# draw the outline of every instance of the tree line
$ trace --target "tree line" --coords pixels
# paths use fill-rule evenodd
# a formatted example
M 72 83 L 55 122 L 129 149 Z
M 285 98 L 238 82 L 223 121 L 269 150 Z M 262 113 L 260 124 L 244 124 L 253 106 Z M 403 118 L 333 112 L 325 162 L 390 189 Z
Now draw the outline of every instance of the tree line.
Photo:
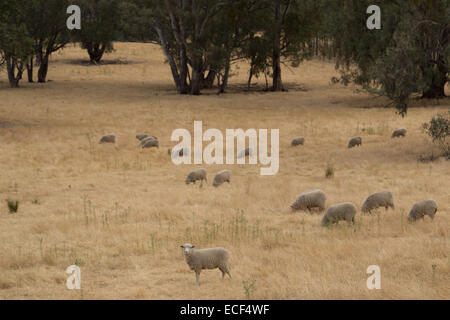
M 78 43 L 86 50 L 91 63 L 100 63 L 104 53 L 113 51 L 113 41 L 133 41 L 157 43 L 163 51 L 178 94 L 199 95 L 203 89 L 216 87 L 220 93 L 225 91 L 235 63 L 245 61 L 249 64 L 248 87 L 254 78 L 264 77 L 267 91 L 285 91 L 281 65 L 298 66 L 303 60 L 318 57 L 334 61 L 341 75 L 332 81 L 358 84 L 365 90 L 388 97 L 402 115 L 406 113 L 408 101 L 412 95 L 420 94 L 425 98 L 441 98 L 445 96 L 444 88 L 449 79 L 450 42 L 450 0 L 71 0 L 0 0 L 0 63 L 6 70 L 11 87 L 18 87 L 25 70 L 29 81 L 33 83 L 33 66 L 37 67 L 37 82 L 46 82 L 50 55 L 72 42 Z M 71 3 L 81 7 L 81 30 L 68 30 L 66 9 Z M 381 30 L 369 30 L 365 24 L 369 16 L 365 11 L 371 4 L 381 7 Z

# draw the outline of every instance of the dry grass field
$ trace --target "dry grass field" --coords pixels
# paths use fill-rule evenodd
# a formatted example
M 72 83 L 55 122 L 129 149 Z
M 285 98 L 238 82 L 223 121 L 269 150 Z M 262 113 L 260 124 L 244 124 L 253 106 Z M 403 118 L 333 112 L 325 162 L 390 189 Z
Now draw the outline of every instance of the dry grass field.
M 220 95 L 210 91 L 201 96 L 180 96 L 175 93 L 169 71 L 159 47 L 149 44 L 117 44 L 115 52 L 107 56 L 104 66 L 86 65 L 87 54 L 77 47 L 68 47 L 51 58 L 48 84 L 29 84 L 23 79 L 20 89 L 9 89 L 4 70 L 0 77 L 0 299 L 450 299 L 450 162 L 443 158 L 430 162 L 420 162 L 417 158 L 439 152 L 420 128 L 436 113 L 448 111 L 450 100 L 415 101 L 406 118 L 396 115 L 384 99 L 354 92 L 355 88 L 329 84 L 335 72 L 332 62 L 308 61 L 294 69 L 284 68 L 284 80 L 290 91 L 285 93 L 265 93 L 258 90 L 244 91 L 248 69 L 244 63 L 235 69 L 229 93 Z M 276 176 L 259 176 L 259 165 L 174 166 L 167 151 L 177 143 L 169 141 L 172 131 L 180 127 L 193 131 L 194 120 L 203 120 L 203 128 L 255 128 L 280 129 L 280 170 Z M 289 206 L 302 191 L 322 188 L 327 194 L 327 206 L 344 201 L 354 202 L 359 207 L 370 193 L 386 189 L 393 191 L 396 209 L 366 217 L 358 213 L 354 227 L 344 223 L 328 228 L 320 227 L 321 215 L 290 211 Z M 200 288 L 195 285 L 195 275 L 184 262 L 180 246 L 188 241 L 199 247 L 225 246 L 231 253 L 232 279 L 220 280 L 220 270 L 202 271 Z M 434 198 L 440 206 L 435 219 L 406 223 L 406 217 L 414 202 Z M 208 185 L 185 185 L 184 180 L 191 169 L 204 166 L 208 171 Z M 81 290 L 68 290 L 65 284 L 67 267 L 74 264 L 81 267 Z M 138 132 L 159 136 L 160 148 L 140 150 L 135 136 Z M 381 290 L 367 290 L 368 265 L 378 265 L 381 269 Z M 211 184 L 214 173 L 223 169 L 232 170 L 232 182 L 215 189 Z M 355 135 L 363 136 L 363 147 L 347 149 L 348 138 Z M 406 138 L 390 139 L 391 132 L 402 125 L 408 129 Z M 98 143 L 101 136 L 112 133 L 118 137 L 115 145 Z M 291 139 L 300 135 L 306 136 L 305 146 L 289 147 Z M 10 214 L 5 199 L 19 200 L 19 211 Z M 325 178 L 326 166 L 333 166 L 334 178 Z

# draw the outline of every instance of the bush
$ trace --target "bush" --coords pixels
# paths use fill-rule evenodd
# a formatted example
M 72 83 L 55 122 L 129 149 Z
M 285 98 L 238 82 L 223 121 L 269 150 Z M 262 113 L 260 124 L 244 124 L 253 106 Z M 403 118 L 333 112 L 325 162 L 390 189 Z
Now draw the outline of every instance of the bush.
M 424 131 L 431 137 L 433 141 L 439 145 L 443 151 L 445 156 L 450 157 L 450 142 L 448 138 L 450 137 L 450 110 L 447 115 L 443 114 L 439 114 L 432 118 L 429 123 L 424 123 L 423 126 Z
M 335 173 L 334 167 L 330 164 L 328 164 L 325 170 L 325 176 L 326 178 L 330 178 L 334 177 L 334 171 Z
M 8 200 L 6 200 L 9 211 L 11 214 L 14 213 L 16 213 L 18 211 L 19 201 L 15 201 L 7 199 Z

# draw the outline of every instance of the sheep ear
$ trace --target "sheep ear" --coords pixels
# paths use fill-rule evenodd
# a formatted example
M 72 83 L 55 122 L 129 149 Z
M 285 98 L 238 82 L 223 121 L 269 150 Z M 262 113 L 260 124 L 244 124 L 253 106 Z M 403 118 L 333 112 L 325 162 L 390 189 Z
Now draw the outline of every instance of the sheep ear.
M 179 247 L 184 248 L 184 246 L 182 245 Z

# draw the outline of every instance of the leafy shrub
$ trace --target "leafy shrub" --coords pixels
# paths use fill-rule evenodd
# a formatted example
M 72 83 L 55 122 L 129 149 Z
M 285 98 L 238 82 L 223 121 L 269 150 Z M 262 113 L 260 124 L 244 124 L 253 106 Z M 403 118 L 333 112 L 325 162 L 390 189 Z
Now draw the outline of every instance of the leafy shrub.
M 449 139 L 450 135 L 450 110 L 447 115 L 443 114 L 439 114 L 432 118 L 429 123 L 424 123 L 423 126 L 424 131 L 432 138 L 432 141 L 438 144 L 444 152 L 444 156 L 450 156 L 450 143 Z
M 330 164 L 328 164 L 325 170 L 325 176 L 326 178 L 330 178 L 334 177 L 334 173 L 335 171 L 334 167 Z
M 8 200 L 6 200 L 9 211 L 11 214 L 14 213 L 16 213 L 18 211 L 19 201 L 15 201 L 7 199 Z

